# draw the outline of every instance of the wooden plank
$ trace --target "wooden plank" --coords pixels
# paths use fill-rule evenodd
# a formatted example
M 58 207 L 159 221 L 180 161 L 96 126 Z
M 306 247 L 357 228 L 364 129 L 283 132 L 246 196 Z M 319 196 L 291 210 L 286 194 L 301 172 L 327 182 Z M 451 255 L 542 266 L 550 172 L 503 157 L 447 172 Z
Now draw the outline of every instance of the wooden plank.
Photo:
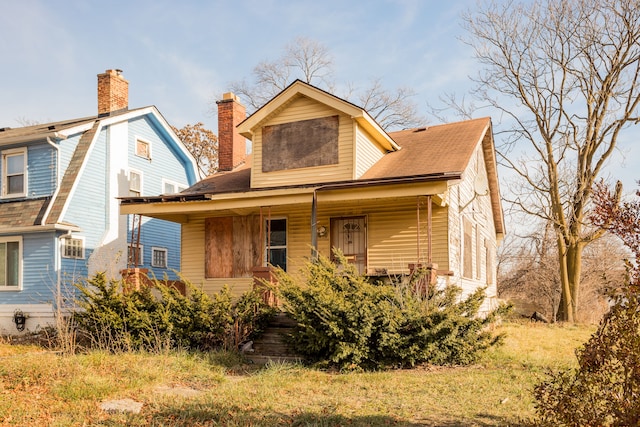
M 215 218 L 205 218 L 205 278 L 229 278 L 233 277 L 233 217 L 219 217 Z
M 239 216 L 233 218 L 233 277 L 252 277 L 252 268 L 258 264 L 259 260 L 259 217 L 252 215 L 250 216 Z
M 262 127 L 262 172 L 268 172 L 327 165 L 338 164 L 338 151 L 339 117 L 335 115 L 331 116 Z

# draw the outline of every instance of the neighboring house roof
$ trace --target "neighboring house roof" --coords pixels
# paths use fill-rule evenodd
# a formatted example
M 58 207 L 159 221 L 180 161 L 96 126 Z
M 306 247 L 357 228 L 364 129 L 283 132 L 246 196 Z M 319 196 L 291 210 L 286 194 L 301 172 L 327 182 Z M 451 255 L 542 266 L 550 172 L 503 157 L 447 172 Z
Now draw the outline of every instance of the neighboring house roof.
M 77 181 L 77 177 L 84 166 L 88 153 L 97 133 L 101 127 L 132 118 L 150 114 L 157 118 L 165 132 L 176 141 L 180 141 L 164 118 L 154 106 L 119 111 L 97 116 L 53 122 L 17 128 L 0 128 L 0 147 L 29 144 L 31 142 L 41 142 L 48 139 L 52 141 L 62 141 L 72 135 L 83 133 L 62 179 L 56 189 L 52 197 L 36 199 L 0 201 L 0 233 L 12 230 L 17 227 L 51 226 L 55 228 L 66 229 L 77 229 L 75 225 L 62 222 L 61 219 Z M 195 161 L 185 148 L 183 155 L 193 166 L 190 178 L 195 181 Z
M 0 231 L 10 229 L 30 227 L 40 225 L 45 211 L 48 205 L 50 197 L 17 201 L 6 201 L 0 202 Z

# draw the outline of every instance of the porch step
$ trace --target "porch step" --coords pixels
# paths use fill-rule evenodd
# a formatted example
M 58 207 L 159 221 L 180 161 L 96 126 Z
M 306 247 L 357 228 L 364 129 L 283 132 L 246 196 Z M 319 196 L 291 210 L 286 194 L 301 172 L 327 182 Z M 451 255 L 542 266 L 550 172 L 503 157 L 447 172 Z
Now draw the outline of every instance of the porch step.
M 289 363 L 298 363 L 303 361 L 302 357 L 294 352 L 287 343 L 287 338 L 293 332 L 296 322 L 284 313 L 280 313 L 272 320 L 267 328 L 262 335 L 253 342 L 253 352 L 248 352 L 244 353 L 245 357 L 252 362 L 256 364 L 265 364 L 270 362 Z

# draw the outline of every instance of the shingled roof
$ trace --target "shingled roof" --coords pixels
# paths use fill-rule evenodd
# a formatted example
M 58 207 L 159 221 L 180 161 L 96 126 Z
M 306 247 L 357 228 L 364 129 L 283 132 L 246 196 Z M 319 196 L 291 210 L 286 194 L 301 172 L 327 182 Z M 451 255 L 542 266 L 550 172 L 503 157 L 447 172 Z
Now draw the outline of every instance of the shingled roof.
M 50 199 L 47 197 L 43 198 L 15 201 L 6 201 L 0 202 L 0 232 L 11 230 L 18 228 L 29 227 L 41 225 L 42 219 L 45 211 L 48 206 Z
M 466 167 L 476 146 L 483 138 L 490 125 L 489 117 L 465 121 L 388 133 L 390 137 L 402 148 L 397 151 L 388 153 L 365 173 L 361 179 L 376 179 L 406 177 L 437 174 L 462 173 Z
M 390 137 L 400 146 L 400 150 L 388 153 L 357 181 L 363 181 L 422 176 L 440 176 L 444 179 L 448 176 L 459 176 L 465 169 L 476 146 L 483 138 L 490 125 L 489 117 L 461 122 L 413 129 L 389 133 Z M 177 198 L 183 195 L 201 195 L 253 191 L 250 186 L 251 164 L 250 157 L 245 164 L 233 171 L 216 173 L 175 196 Z M 253 190 L 260 191 L 265 189 Z

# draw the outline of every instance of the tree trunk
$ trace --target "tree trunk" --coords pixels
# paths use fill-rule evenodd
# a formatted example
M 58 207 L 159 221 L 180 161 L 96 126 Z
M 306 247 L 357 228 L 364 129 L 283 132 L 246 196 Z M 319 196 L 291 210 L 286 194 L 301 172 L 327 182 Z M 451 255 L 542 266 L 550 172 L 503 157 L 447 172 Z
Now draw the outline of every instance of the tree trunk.
M 558 320 L 573 323 L 575 310 L 573 304 L 572 287 L 570 283 L 570 279 L 568 256 L 568 248 L 561 236 L 557 238 L 558 246 L 558 251 L 561 291 L 560 305 L 558 311 Z
M 573 323 L 577 320 L 578 306 L 580 288 L 582 252 L 584 248 L 584 243 L 582 242 L 567 244 L 560 238 L 558 238 L 558 252 L 560 268 L 561 294 L 560 305 L 558 311 L 558 320 Z

